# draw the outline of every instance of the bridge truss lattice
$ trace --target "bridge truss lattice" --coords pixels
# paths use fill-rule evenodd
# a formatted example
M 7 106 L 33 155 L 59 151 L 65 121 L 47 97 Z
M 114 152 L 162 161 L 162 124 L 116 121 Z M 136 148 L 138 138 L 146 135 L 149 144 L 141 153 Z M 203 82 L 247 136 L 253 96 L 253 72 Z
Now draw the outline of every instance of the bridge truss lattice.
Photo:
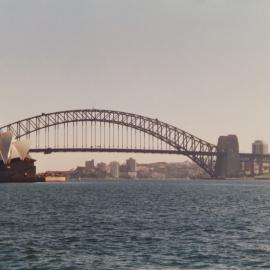
M 33 143 L 32 152 L 42 152 L 46 153 L 59 152 L 123 152 L 146 153 L 175 154 L 181 154 L 187 156 L 207 172 L 210 176 L 214 176 L 217 156 L 217 147 L 214 145 L 178 128 L 158 120 L 140 115 L 118 111 L 91 109 L 86 109 L 82 110 L 72 110 L 49 113 L 45 113 L 9 124 L 0 128 L 3 131 L 8 130 L 12 132 L 17 140 L 24 138 L 30 139 Z

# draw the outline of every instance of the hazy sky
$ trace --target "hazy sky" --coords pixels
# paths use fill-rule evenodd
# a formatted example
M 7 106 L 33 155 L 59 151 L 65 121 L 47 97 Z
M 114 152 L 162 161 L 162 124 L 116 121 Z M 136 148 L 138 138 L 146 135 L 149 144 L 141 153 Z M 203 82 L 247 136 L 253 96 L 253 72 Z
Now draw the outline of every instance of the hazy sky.
M 250 151 L 252 140 L 263 139 L 270 142 L 270 0 L 264 0 L 22 0 L 0 0 L 0 72 L 1 110 L 0 119 L 1 125 L 43 112 L 87 108 L 113 109 L 142 114 L 162 120 L 192 133 L 212 143 L 216 143 L 219 135 L 237 134 L 240 141 L 240 149 L 245 152 Z M 98 159 L 123 159 L 129 155 L 68 154 L 64 155 L 38 156 L 40 168 L 49 168 L 51 164 L 59 164 L 59 168 L 69 168 L 91 157 Z M 178 160 L 176 156 L 172 157 L 140 155 L 136 158 L 142 161 L 167 159 Z

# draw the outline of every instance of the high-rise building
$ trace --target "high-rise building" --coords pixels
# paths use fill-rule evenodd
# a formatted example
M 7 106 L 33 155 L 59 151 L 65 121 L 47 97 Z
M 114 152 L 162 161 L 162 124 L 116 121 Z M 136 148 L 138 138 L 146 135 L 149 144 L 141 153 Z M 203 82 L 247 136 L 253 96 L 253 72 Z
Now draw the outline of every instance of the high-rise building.
M 107 172 L 107 167 L 106 163 L 101 162 L 97 164 L 97 171 L 102 172 Z
M 90 160 L 92 161 L 86 161 L 85 164 L 86 171 L 93 171 L 95 169 L 95 165 L 94 160 Z
M 268 154 L 268 144 L 265 142 L 261 140 L 256 140 L 252 145 L 252 153 L 255 154 L 260 154 L 258 155 L 263 154 L 261 155 L 265 154 Z
M 108 168 L 106 164 L 102 162 L 101 162 L 97 164 L 96 173 L 99 178 L 102 178 L 106 177 L 107 173 L 107 170 Z
M 120 164 L 118 162 L 114 161 L 115 162 L 111 162 L 110 165 L 110 173 L 111 177 L 115 178 L 119 178 L 119 170 Z
M 136 160 L 132 158 L 128 159 L 126 162 L 126 166 L 127 176 L 130 178 L 136 178 L 137 176 L 137 167 Z
M 137 171 L 137 167 L 136 160 L 132 158 L 129 158 L 126 162 L 127 168 L 127 172 L 135 172 Z

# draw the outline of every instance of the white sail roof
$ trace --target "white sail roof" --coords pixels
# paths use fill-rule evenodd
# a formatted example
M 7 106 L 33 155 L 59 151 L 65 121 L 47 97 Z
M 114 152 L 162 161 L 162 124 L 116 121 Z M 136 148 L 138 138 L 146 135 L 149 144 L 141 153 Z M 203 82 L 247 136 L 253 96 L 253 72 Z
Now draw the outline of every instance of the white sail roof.
M 8 164 L 12 159 L 19 158 L 23 160 L 29 156 L 29 152 L 31 144 L 29 140 L 18 141 L 12 142 L 12 133 L 10 132 L 0 132 L 0 159 L 3 160 L 4 164 Z
M 19 158 L 21 159 L 21 157 L 19 153 L 18 152 L 17 148 L 16 148 L 14 143 L 12 143 L 10 147 L 10 149 L 8 159 L 8 164 L 12 159 Z
M 16 148 L 18 153 L 21 160 L 24 160 L 27 156 L 29 152 L 31 145 L 31 144 L 30 140 L 24 140 L 22 141 L 15 141 L 13 144 L 15 148 Z
M 5 165 L 6 164 L 8 163 L 8 160 L 10 149 L 11 144 L 12 140 L 12 133 L 8 131 L 9 132 L 0 132 L 0 152 L 2 159 Z

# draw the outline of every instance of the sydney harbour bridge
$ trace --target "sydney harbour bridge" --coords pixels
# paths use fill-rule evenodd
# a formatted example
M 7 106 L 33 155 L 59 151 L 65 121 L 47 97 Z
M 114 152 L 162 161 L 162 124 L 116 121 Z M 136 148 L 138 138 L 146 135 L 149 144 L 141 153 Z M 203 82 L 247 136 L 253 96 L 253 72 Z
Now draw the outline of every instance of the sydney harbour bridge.
M 72 110 L 49 113 L 45 113 L 18 121 L 4 126 L 0 128 L 3 131 L 11 131 L 17 140 L 24 138 L 30 139 L 32 143 L 32 147 L 30 151 L 36 153 L 41 152 L 48 154 L 55 152 L 112 152 L 164 154 L 172 154 L 185 155 L 199 166 L 212 177 L 237 177 L 239 174 L 239 165 L 241 158 L 250 160 L 258 158 L 263 158 L 270 159 L 269 157 L 257 157 L 250 154 L 239 154 L 238 138 L 232 135 L 219 137 L 218 146 L 208 142 L 183 130 L 154 118 L 145 117 L 141 115 L 111 110 L 84 109 L 82 110 Z

